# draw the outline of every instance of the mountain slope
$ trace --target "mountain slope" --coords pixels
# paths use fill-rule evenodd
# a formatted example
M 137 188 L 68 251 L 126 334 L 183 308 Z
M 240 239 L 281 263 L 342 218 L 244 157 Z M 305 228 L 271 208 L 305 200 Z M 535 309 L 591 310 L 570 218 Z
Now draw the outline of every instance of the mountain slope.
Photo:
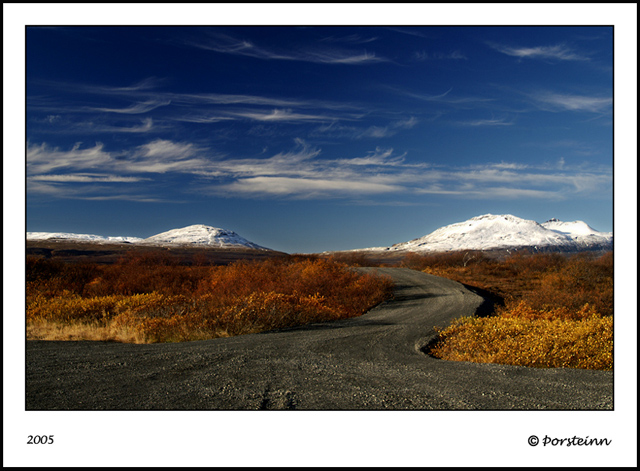
M 142 238 L 121 236 L 104 236 L 89 234 L 63 233 L 58 232 L 26 232 L 26 240 L 61 240 L 105 243 L 103 242 L 119 242 L 134 243 L 142 241 Z
M 199 224 L 171 230 L 144 239 L 136 237 L 107 237 L 89 234 L 35 232 L 27 232 L 26 240 L 52 240 L 96 243 L 119 242 L 151 246 L 158 246 L 175 245 L 220 248 L 247 248 L 259 250 L 271 250 L 251 242 L 232 231 Z
M 485 214 L 466 221 L 445 226 L 423 237 L 389 247 L 383 250 L 396 251 L 414 251 L 437 252 L 463 250 L 488 250 L 526 248 L 567 251 L 612 249 L 613 233 L 598 232 L 581 221 L 566 223 L 553 218 L 543 224 L 509 215 L 499 215 Z
M 173 244 L 206 246 L 223 248 L 228 247 L 241 247 L 262 250 L 270 250 L 266 248 L 249 241 L 232 231 L 199 224 L 168 231 L 144 239 L 141 243 L 155 245 Z

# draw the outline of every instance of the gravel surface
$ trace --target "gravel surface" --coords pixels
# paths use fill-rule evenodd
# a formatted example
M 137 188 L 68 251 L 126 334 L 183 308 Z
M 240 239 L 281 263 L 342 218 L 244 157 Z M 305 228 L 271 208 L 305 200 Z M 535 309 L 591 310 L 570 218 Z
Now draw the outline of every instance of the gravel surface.
M 290 409 L 323 410 L 439 409 L 526 410 L 549 409 L 578 410 L 613 409 L 613 372 L 570 369 L 544 369 L 438 360 L 425 355 L 420 349 L 435 337 L 434 326 L 445 327 L 453 318 L 474 314 L 486 300 L 454 281 L 407 269 L 381 268 L 372 270 L 393 277 L 396 283 L 395 298 L 382 304 L 360 317 L 336 322 L 312 324 L 287 330 L 194 342 L 143 345 L 84 341 L 28 341 L 26 355 L 26 410 L 186 410 L 227 409 L 231 410 Z

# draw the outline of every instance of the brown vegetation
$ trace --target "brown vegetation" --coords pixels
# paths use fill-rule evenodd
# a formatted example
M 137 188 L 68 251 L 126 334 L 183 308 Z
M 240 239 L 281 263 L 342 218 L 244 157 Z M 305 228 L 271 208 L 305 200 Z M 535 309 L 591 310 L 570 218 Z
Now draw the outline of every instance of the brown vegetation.
M 584 254 L 569 256 L 558 254 L 518 254 L 501 259 L 489 257 L 481 253 L 461 253 L 420 256 L 412 253 L 403 261 L 404 265 L 485 289 L 504 298 L 504 305 L 498 307 L 493 316 L 481 318 L 460 318 L 447 328 L 439 331 L 439 338 L 430 353 L 438 358 L 464 361 L 487 362 L 539 367 L 567 367 L 609 370 L 613 368 L 613 252 L 602 255 Z
M 187 261 L 166 252 L 128 253 L 115 264 L 65 263 L 27 256 L 27 338 L 112 340 L 131 342 L 158 342 L 202 339 L 256 332 L 359 315 L 391 295 L 390 280 L 355 274 L 347 265 L 373 266 L 377 262 L 365 254 L 343 254 L 332 257 L 283 256 L 260 261 L 240 261 L 224 266 L 210 266 L 206 258 L 199 256 Z M 581 254 L 570 256 L 554 253 L 521 253 L 505 256 L 482 252 L 455 252 L 442 254 L 408 254 L 398 265 L 453 279 L 490 292 L 505 300 L 490 317 L 457 319 L 449 328 L 439 329 L 439 337 L 430 353 L 442 359 L 510 364 L 541 367 L 565 367 L 613 369 L 613 254 Z
M 134 342 L 161 342 L 206 339 L 290 327 L 308 323 L 346 318 L 359 315 L 390 296 L 392 285 L 390 279 L 356 273 L 343 264 L 330 260 L 308 257 L 275 258 L 257 262 L 238 262 L 225 266 L 208 266 L 203 264 L 181 265 L 172 258 L 160 253 L 131 254 L 115 264 L 106 266 L 84 263 L 68 264 L 27 257 L 27 338 L 64 339 L 92 339 Z

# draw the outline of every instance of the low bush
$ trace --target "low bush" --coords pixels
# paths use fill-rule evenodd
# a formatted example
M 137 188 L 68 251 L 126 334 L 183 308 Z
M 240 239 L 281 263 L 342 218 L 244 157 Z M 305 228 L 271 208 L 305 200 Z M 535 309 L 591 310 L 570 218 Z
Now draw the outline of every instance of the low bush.
M 249 333 L 357 316 L 362 314 L 391 295 L 392 283 L 389 279 L 371 275 L 360 274 L 333 260 L 298 257 L 258 262 L 239 262 L 226 266 L 184 266 L 168 263 L 166 258 L 147 256 L 143 258 L 128 259 L 109 267 L 96 267 L 73 290 L 63 289 L 67 277 L 78 281 L 78 276 L 62 264 L 48 264 L 30 259 L 27 265 L 27 322 L 34 337 L 44 330 L 54 331 L 54 324 L 68 326 L 78 332 L 78 324 L 95 325 L 103 338 L 107 330 L 114 339 L 134 338 L 138 342 L 160 342 L 194 340 Z
M 526 318 L 513 317 L 463 318 L 459 319 L 446 329 L 439 331 L 439 339 L 430 352 L 435 357 L 447 360 L 506 364 L 533 367 L 555 367 L 611 370 L 613 366 L 613 318 L 590 314 L 579 320 L 556 318 L 542 318 L 538 317 Z
M 611 252 L 600 256 L 582 254 L 569 257 L 556 254 L 514 255 L 503 260 L 486 261 L 460 269 L 459 265 L 427 267 L 423 270 L 477 286 L 491 289 L 504 297 L 504 305 L 497 307 L 494 316 L 482 318 L 461 318 L 445 329 L 438 329 L 438 340 L 429 353 L 438 358 L 464 361 L 491 362 L 534 367 L 563 367 L 597 369 L 612 369 L 613 341 L 613 257 Z

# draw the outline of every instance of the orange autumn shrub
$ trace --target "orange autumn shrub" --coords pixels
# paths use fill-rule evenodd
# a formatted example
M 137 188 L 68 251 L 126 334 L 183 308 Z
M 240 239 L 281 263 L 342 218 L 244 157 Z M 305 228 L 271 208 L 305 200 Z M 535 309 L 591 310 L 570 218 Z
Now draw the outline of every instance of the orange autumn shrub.
M 115 319 L 116 324 L 132 328 L 148 342 L 161 342 L 191 340 L 252 333 L 301 325 L 313 322 L 341 319 L 341 313 L 325 306 L 321 297 L 315 296 L 286 295 L 272 292 L 256 292 L 237 301 L 235 305 L 224 308 L 213 308 L 205 303 L 198 303 L 195 309 L 184 308 L 169 317 L 138 316 L 129 311 Z
M 520 288 L 518 284 L 506 279 L 501 286 L 513 288 L 511 292 L 504 290 L 505 304 L 496 308 L 495 316 L 483 318 L 461 318 L 445 329 L 437 329 L 438 338 L 430 353 L 437 358 L 462 361 L 491 362 L 534 367 L 565 367 L 609 370 L 613 368 L 613 257 L 611 252 L 601 256 L 584 254 L 568 257 L 546 254 L 508 257 L 505 261 L 505 273 L 528 285 L 528 289 Z M 487 280 L 487 266 L 475 270 L 485 270 L 482 280 Z M 494 277 L 497 270 L 491 270 Z M 454 275 L 460 279 L 460 272 Z
M 524 298 L 532 306 L 539 309 L 543 309 L 556 306 L 563 306 L 574 310 L 578 310 L 587 303 L 602 315 L 613 315 L 613 257 L 608 254 L 598 258 L 593 258 L 586 255 L 575 256 L 568 259 L 565 263 L 544 272 L 540 278 L 538 288 L 528 293 Z
M 78 281 L 77 271 L 62 264 L 36 260 L 27 260 L 27 324 L 52 323 L 63 325 L 91 324 L 101 326 L 118 338 L 132 338 L 145 342 L 159 342 L 193 340 L 263 331 L 360 315 L 390 296 L 392 284 L 388 279 L 372 275 L 359 274 L 335 261 L 316 258 L 292 257 L 288 259 L 257 262 L 239 262 L 226 266 L 180 266 L 166 257 L 147 254 L 124 259 L 115 265 L 84 270 L 84 283 L 73 284 L 73 291 L 62 289 L 67 275 Z M 120 330 L 128 334 L 117 335 Z

